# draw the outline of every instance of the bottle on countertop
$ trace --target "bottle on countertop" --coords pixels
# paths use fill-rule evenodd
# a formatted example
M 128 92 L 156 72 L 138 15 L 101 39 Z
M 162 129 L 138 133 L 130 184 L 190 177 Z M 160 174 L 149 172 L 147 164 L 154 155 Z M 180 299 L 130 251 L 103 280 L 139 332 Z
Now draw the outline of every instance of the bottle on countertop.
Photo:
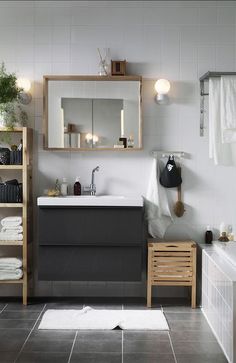
M 210 226 L 208 224 L 205 234 L 205 243 L 207 244 L 211 244 L 213 240 L 213 234 Z
M 76 180 L 74 186 L 74 195 L 81 195 L 81 185 L 79 181 L 79 177 L 76 177 Z
M 61 195 L 64 196 L 68 195 L 68 185 L 67 180 L 68 179 L 64 178 L 62 180 L 61 188 L 60 186 Z

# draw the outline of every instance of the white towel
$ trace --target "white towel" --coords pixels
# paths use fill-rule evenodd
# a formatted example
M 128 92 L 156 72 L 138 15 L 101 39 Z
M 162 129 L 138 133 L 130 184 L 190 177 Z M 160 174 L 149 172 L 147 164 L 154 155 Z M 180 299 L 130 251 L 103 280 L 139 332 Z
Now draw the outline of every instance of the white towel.
M 210 78 L 209 81 L 209 157 L 213 159 L 215 164 L 216 165 L 220 164 L 224 165 L 228 165 L 232 164 L 232 160 L 231 147 L 229 144 L 222 144 L 221 127 L 221 78 Z
M 22 241 L 23 239 L 23 234 L 19 233 L 11 232 L 13 233 L 0 232 L 0 240 L 5 240 L 12 241 L 16 240 L 17 241 Z
M 172 216 L 170 211 L 167 197 L 165 188 L 161 185 L 159 181 L 160 175 L 160 162 L 155 158 L 153 161 L 149 183 L 147 193 L 144 199 L 145 211 L 146 217 L 148 221 L 148 230 L 151 236 L 155 238 L 163 238 L 168 227 L 172 222 Z
M 2 227 L 2 228 L 1 232 L 8 233 L 16 233 L 18 234 L 23 232 L 23 227 L 21 226 L 14 226 L 8 227 L 9 226 L 5 227 Z
M 16 269 L 13 271 L 0 270 L 0 280 L 17 280 L 22 278 L 23 277 L 23 273 L 22 269 Z
M 221 79 L 221 119 L 222 143 L 231 143 L 236 142 L 236 76 L 222 76 Z
M 22 267 L 22 260 L 21 258 L 11 257 L 0 257 L 0 269 L 4 269 L 11 270 L 17 269 Z
M 1 220 L 1 223 L 3 227 L 18 226 L 20 226 L 22 223 L 22 217 L 18 216 L 13 216 L 9 217 L 6 217 Z

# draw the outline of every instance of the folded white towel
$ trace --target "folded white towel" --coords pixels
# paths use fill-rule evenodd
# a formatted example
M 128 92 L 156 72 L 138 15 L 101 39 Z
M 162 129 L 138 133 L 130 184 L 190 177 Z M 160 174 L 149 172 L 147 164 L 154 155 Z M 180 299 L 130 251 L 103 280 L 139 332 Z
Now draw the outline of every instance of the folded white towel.
M 23 234 L 19 233 L 11 232 L 13 233 L 0 232 L 0 240 L 5 240 L 14 241 L 14 240 L 18 241 L 22 241 L 23 239 Z
M 166 189 L 161 185 L 159 181 L 160 177 L 160 162 L 155 158 L 153 161 L 152 167 L 146 198 L 144 198 L 145 211 L 146 217 L 148 221 L 148 230 L 152 237 L 157 238 L 163 238 L 168 227 L 172 222 L 172 216 L 170 211 L 167 197 L 166 193 Z
M 5 269 L 10 270 L 17 269 L 22 267 L 22 260 L 21 258 L 11 257 L 0 257 L 0 269 Z
M 222 76 L 221 79 L 221 121 L 222 143 L 231 143 L 236 142 L 236 76 Z
M 13 216 L 9 217 L 6 217 L 1 220 L 1 223 L 3 227 L 10 226 L 20 226 L 22 223 L 22 217 L 18 216 Z
M 221 122 L 221 78 L 210 78 L 209 81 L 209 157 L 213 159 L 215 164 L 216 165 L 220 164 L 225 165 L 230 165 L 232 162 L 232 158 L 231 145 L 222 143 Z
M 15 280 L 15 279 L 17 280 L 22 278 L 23 277 L 23 273 L 22 269 L 16 269 L 13 271 L 0 270 L 0 280 Z
M 19 225 L 20 226 L 10 226 L 2 227 L 2 228 L 1 232 L 8 233 L 22 233 L 23 231 L 23 227 Z

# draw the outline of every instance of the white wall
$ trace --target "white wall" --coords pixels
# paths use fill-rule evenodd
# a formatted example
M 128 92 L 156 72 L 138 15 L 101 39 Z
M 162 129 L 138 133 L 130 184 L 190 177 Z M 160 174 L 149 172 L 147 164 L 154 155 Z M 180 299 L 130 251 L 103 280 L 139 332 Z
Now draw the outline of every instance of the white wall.
M 0 60 L 5 61 L 8 70 L 30 78 L 33 83 L 33 101 L 29 107 L 31 126 L 35 128 L 35 154 L 34 183 L 35 195 L 39 195 L 58 178 L 67 177 L 72 185 L 76 176 L 80 174 L 83 186 L 89 184 L 91 169 L 98 164 L 101 168 L 96 177 L 97 189 L 99 193 L 106 192 L 116 194 L 145 194 L 152 159 L 148 156 L 151 149 L 182 150 L 189 154 L 183 165 L 183 191 L 186 210 L 184 217 L 176 221 L 175 231 L 171 234 L 177 238 L 183 235 L 201 241 L 206 224 L 218 227 L 222 220 L 234 225 L 236 233 L 235 209 L 236 201 L 235 185 L 236 167 L 215 167 L 208 157 L 208 144 L 207 129 L 203 138 L 199 138 L 199 76 L 208 71 L 236 71 L 235 52 L 236 30 L 235 25 L 236 5 L 233 1 L 12 1 L 0 1 Z M 144 78 L 143 111 L 144 122 L 143 135 L 144 150 L 136 153 L 102 152 L 57 153 L 44 151 L 42 147 L 42 75 L 47 74 L 97 74 L 99 61 L 96 48 L 110 47 L 112 59 L 127 59 L 129 74 L 141 74 Z M 78 285 L 80 294 L 89 287 L 92 294 L 101 288 L 90 284 L 77 284 L 40 283 L 36 282 L 36 294 L 78 294 Z M 167 106 L 159 106 L 155 103 L 153 86 L 156 79 L 162 77 L 169 79 L 171 83 L 171 104 Z M 144 290 L 138 286 L 134 286 L 127 291 L 139 294 Z M 8 293 L 8 288 L 1 288 L 2 293 Z M 127 288 L 120 286 L 121 291 L 126 293 Z M 175 192 L 170 197 L 176 198 Z

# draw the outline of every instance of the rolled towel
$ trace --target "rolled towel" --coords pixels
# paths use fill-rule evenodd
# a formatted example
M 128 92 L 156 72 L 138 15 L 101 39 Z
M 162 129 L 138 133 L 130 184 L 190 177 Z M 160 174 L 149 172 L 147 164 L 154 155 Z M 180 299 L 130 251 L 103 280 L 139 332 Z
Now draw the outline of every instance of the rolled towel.
M 23 234 L 19 233 L 10 233 L 0 232 L 0 240 L 5 240 L 14 241 L 14 240 L 18 241 L 22 241 L 23 239 Z
M 22 266 L 22 259 L 17 257 L 0 257 L 0 269 L 14 269 L 21 268 Z
M 23 277 L 23 273 L 22 269 L 15 269 L 14 271 L 4 270 L 0 270 L 0 280 L 17 280 L 22 278 Z
M 1 232 L 8 233 L 21 233 L 23 232 L 23 228 L 20 224 L 19 226 L 10 226 L 2 227 L 2 228 Z
M 18 216 L 12 216 L 10 217 L 6 217 L 1 220 L 1 223 L 3 227 L 9 226 L 7 227 L 14 226 L 20 226 L 22 223 L 22 217 Z

